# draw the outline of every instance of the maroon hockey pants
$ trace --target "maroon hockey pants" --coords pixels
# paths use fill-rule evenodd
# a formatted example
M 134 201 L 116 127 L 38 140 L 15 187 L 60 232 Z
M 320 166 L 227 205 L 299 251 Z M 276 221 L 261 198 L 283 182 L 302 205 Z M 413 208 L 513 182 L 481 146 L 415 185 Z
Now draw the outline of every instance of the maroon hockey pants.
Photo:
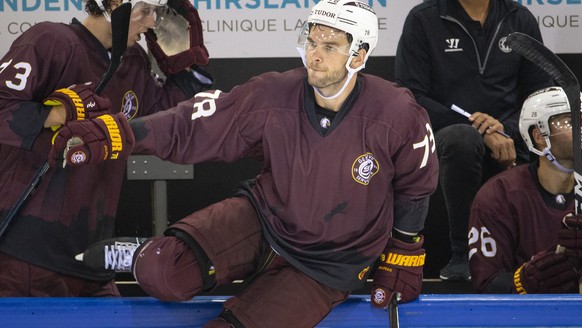
M 15 258 L 4 253 L 0 252 L 0 297 L 90 297 L 121 296 L 114 281 L 101 282 L 91 281 L 76 277 L 60 274 L 31 264 Z
M 313 327 L 327 315 L 333 307 L 346 300 L 348 293 L 333 289 L 312 279 L 291 265 L 283 258 L 275 254 L 262 238 L 260 224 L 254 209 L 245 197 L 227 199 L 195 213 L 181 220 L 171 227 L 184 231 L 194 238 L 211 260 L 216 270 L 216 280 L 218 284 L 225 284 L 240 279 L 252 278 L 243 291 L 231 298 L 224 304 L 224 308 L 232 313 L 246 328 L 259 327 L 272 327 L 289 328 Z M 155 237 L 143 252 L 136 252 L 134 274 L 144 290 L 154 296 L 164 299 L 187 299 L 201 290 L 200 270 L 195 257 L 187 245 L 176 237 Z M 229 326 L 222 320 L 214 320 L 208 324 L 213 327 Z

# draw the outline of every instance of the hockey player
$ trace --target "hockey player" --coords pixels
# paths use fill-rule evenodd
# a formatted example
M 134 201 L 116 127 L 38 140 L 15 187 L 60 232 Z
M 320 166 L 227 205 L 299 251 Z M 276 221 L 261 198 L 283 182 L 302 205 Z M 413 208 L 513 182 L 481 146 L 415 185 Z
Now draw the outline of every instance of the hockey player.
M 132 121 L 130 130 L 121 134 L 135 134 L 135 152 L 155 155 L 176 163 L 198 163 L 206 161 L 233 161 L 247 156 L 264 161 L 262 171 L 254 180 L 244 182 L 234 196 L 189 215 L 168 228 L 164 235 L 150 238 L 135 251 L 132 268 L 137 281 L 147 293 L 164 301 L 183 301 L 219 285 L 242 279 L 247 284 L 244 290 L 227 301 L 220 317 L 209 323 L 207 327 L 313 327 L 354 290 L 362 287 L 374 269 L 373 305 L 384 307 L 397 292 L 403 303 L 417 298 L 421 289 L 424 258 L 423 237 L 417 233 L 423 228 L 430 194 L 436 189 L 438 170 L 432 133 L 425 110 L 417 104 L 408 90 L 374 76 L 360 73 L 378 41 L 377 15 L 366 3 L 350 0 L 322 0 L 314 6 L 300 35 L 299 50 L 305 66 L 281 73 L 271 72 L 258 76 L 226 93 L 217 90 L 200 93 L 172 109 Z M 68 151 L 65 158 L 69 166 L 103 161 L 94 155 L 111 143 L 94 119 L 68 123 L 55 141 L 54 156 L 62 155 L 66 141 L 87 131 L 93 136 Z M 93 254 L 100 254 L 102 263 L 104 246 L 110 250 L 114 241 L 96 244 L 83 257 L 90 264 Z M 87 161 L 77 164 L 72 162 L 73 153 L 84 153 Z M 125 252 L 118 252 L 115 261 L 123 264 Z M 112 116 L 116 120 L 123 121 L 124 117 Z
M 120 66 L 100 96 L 92 92 L 109 65 L 109 50 L 112 46 L 112 30 L 109 14 L 122 2 L 117 0 L 88 0 L 85 5 L 88 16 L 82 23 L 74 18 L 70 25 L 48 22 L 36 24 L 18 38 L 0 61 L 0 181 L 0 213 L 3 217 L 14 205 L 37 171 L 48 158 L 54 131 L 67 121 L 96 117 L 103 114 L 120 113 L 128 119 L 139 117 L 173 106 L 182 100 L 189 98 L 204 87 L 202 76 L 192 72 L 191 66 L 208 64 L 208 54 L 203 44 L 200 20 L 196 11 L 188 1 L 171 1 L 168 8 L 163 1 L 146 0 L 133 2 L 128 34 L 128 48 Z M 126 161 L 117 160 L 89 167 L 54 166 L 46 172 L 34 193 L 28 197 L 0 240 L 0 297 L 29 296 L 100 296 L 119 295 L 111 273 L 95 272 L 75 260 L 74 256 L 95 242 L 113 236 L 118 199 L 125 171 Z M 149 46 L 168 74 L 164 86 L 153 76 L 147 54 L 136 42 L 142 33 L 155 26 L 160 17 L 169 11 L 177 12 L 190 21 L 191 43 L 183 53 L 166 55 L 154 40 L 153 32 L 149 32 Z
M 499 174 L 486 183 L 479 191 L 472 206 L 469 225 L 469 248 L 470 266 L 474 289 L 481 293 L 578 293 L 578 274 L 575 266 L 582 251 L 582 235 L 575 229 L 582 227 L 575 217 L 567 217 L 563 223 L 563 218 L 574 210 L 574 189 L 571 113 L 566 96 L 561 87 L 551 87 L 535 92 L 524 102 L 519 123 L 520 132 L 530 151 L 539 156 L 539 160 Z M 566 248 L 566 252 L 556 252 L 558 244 Z

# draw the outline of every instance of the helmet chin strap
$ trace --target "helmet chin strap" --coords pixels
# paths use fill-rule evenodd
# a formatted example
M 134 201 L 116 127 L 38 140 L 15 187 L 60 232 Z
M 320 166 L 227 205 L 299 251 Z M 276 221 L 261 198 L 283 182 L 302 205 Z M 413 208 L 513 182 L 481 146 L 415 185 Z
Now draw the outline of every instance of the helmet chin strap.
M 111 17 L 109 13 L 107 11 L 103 11 L 103 15 L 110 24 L 111 22 Z
M 568 174 L 572 174 L 575 170 L 566 168 L 560 164 L 550 150 L 550 147 L 545 147 L 542 154 L 560 171 Z
M 322 98 L 327 100 L 337 98 L 346 88 L 348 84 L 356 72 L 356 71 L 350 68 L 348 71 L 347 77 L 345 82 L 342 87 L 335 95 L 331 96 L 324 96 L 317 87 L 313 86 L 314 91 Z
M 105 1 L 103 0 L 98 0 L 96 1 L 103 14 L 107 21 L 111 23 L 111 18 L 110 14 L 105 8 Z

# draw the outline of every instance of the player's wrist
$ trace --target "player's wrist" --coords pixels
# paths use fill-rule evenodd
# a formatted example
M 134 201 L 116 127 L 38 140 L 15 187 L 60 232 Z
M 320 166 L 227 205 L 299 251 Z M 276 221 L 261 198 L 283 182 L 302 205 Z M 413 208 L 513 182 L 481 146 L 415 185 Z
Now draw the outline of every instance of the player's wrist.
M 392 233 L 392 237 L 400 241 L 410 244 L 414 244 L 419 242 L 422 238 L 418 233 L 411 233 L 405 232 L 395 229 L 393 229 Z
M 61 126 L 65 124 L 67 115 L 65 107 L 60 104 L 55 105 L 50 105 L 49 112 L 45 120 L 43 125 L 45 128 L 49 128 Z
M 63 88 L 55 91 L 45 99 L 44 104 L 50 106 L 57 107 L 61 107 L 65 110 L 63 112 L 65 115 L 65 122 L 85 118 L 85 109 L 83 101 L 79 95 L 75 91 L 68 88 Z

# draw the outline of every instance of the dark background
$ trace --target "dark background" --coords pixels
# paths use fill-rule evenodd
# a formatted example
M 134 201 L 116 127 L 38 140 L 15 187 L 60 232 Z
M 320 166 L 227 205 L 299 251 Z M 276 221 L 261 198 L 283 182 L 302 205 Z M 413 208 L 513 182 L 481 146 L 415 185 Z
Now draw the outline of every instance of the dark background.
M 261 163 L 253 160 L 243 160 L 233 163 L 207 163 L 194 165 L 194 180 L 171 180 L 167 182 L 168 208 L 168 220 L 170 224 L 197 210 L 227 197 L 239 181 L 254 177 L 259 171 Z M 118 213 L 117 232 L 118 236 L 152 236 L 152 181 L 125 180 Z M 212 59 L 207 69 L 215 77 L 215 88 L 228 92 L 233 86 L 243 83 L 253 76 L 270 71 L 283 71 L 302 65 L 301 60 L 296 58 Z M 431 198 L 431 203 L 424 231 L 427 256 L 424 271 L 425 278 L 438 278 L 438 272 L 448 262 L 450 255 L 448 236 L 448 225 L 441 195 L 438 191 Z M 392 80 L 394 75 L 394 57 L 371 57 L 368 61 L 364 72 Z M 582 54 L 559 55 L 580 80 L 582 70 Z

